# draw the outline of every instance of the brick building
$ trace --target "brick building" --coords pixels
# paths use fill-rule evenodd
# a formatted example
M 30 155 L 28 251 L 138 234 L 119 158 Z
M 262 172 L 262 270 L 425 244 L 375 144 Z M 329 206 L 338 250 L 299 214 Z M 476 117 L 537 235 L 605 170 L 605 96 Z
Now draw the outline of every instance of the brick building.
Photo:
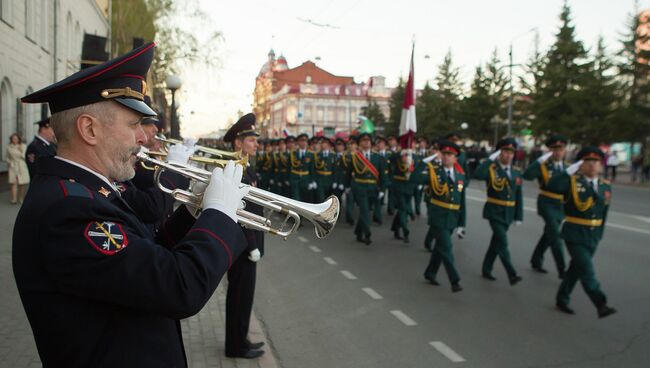
M 253 111 L 257 115 L 263 137 L 281 137 L 285 128 L 293 135 L 305 132 L 311 135 L 321 133 L 327 136 L 332 136 L 340 132 L 347 133 L 355 128 L 363 107 L 367 106 L 370 100 L 376 102 L 387 118 L 389 114 L 389 101 L 393 89 L 385 87 L 385 78 L 381 76 L 371 77 L 368 83 L 355 83 L 353 77 L 335 75 L 318 67 L 313 61 L 307 61 L 294 68 L 289 68 L 286 59 L 282 56 L 276 58 L 272 49 L 268 55 L 268 59 L 257 76 L 254 93 Z

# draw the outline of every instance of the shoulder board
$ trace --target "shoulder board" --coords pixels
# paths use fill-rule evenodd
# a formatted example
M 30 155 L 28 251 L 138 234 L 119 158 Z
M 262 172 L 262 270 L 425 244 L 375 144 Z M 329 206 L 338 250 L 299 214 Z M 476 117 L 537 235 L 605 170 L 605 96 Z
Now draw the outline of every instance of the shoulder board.
M 63 193 L 64 197 L 79 197 L 93 199 L 94 197 L 93 193 L 86 187 L 82 184 L 78 183 L 71 179 L 66 180 L 59 180 L 59 185 Z

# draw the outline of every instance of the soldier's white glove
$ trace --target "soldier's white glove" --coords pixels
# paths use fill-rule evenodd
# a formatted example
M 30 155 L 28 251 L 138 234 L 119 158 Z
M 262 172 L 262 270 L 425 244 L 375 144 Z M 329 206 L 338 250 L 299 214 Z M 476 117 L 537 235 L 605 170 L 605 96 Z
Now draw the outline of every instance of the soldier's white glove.
M 261 258 L 261 254 L 258 248 L 255 249 L 249 252 L 248 259 L 253 262 L 258 262 Z
M 384 197 L 385 193 L 382 191 L 381 190 L 378 194 L 378 199 L 380 200 Z
M 418 185 L 417 188 L 417 190 L 421 191 L 423 189 L 423 185 Z
M 571 165 L 566 169 L 566 173 L 570 175 L 574 175 L 579 169 L 583 163 L 584 161 L 585 160 L 580 160 Z
M 423 159 L 424 164 L 425 163 L 428 163 L 432 161 L 438 157 L 439 153 L 434 153 L 434 154 Z
M 229 161 L 224 168 L 215 168 L 212 173 L 211 179 L 204 193 L 202 207 L 205 209 L 215 209 L 229 216 L 233 221 L 237 222 L 237 217 L 236 213 L 242 202 L 242 198 L 247 194 L 250 188 L 250 186 L 240 187 L 243 171 L 243 167 L 237 164 L 233 161 Z
M 337 187 L 337 183 L 333 183 L 332 185 L 332 189 L 336 189 Z
M 494 161 L 498 158 L 501 152 L 501 150 L 497 150 L 497 151 L 493 153 L 489 156 L 489 160 Z
M 270 179 L 269 182 L 272 186 L 274 183 L 274 179 Z
M 552 152 L 548 152 L 541 156 L 537 159 L 537 162 L 541 164 L 542 163 L 546 161 L 552 156 L 553 152 L 551 151 Z
M 193 155 L 195 151 L 195 145 L 188 146 L 181 144 L 171 146 L 167 155 L 167 162 L 181 165 L 185 165 L 189 162 L 189 158 Z
M 339 190 L 342 190 L 342 192 L 345 188 L 343 184 L 339 184 L 338 186 Z
M 290 186 L 290 182 L 289 181 L 285 181 L 285 185 L 288 186 Z
M 318 186 L 316 182 L 315 181 L 311 183 L 312 187 L 312 189 L 315 189 L 313 190 L 317 189 Z
M 514 222 L 515 226 L 519 226 L 522 225 L 523 222 L 522 221 L 518 221 L 518 220 Z
M 465 229 L 464 227 L 459 227 L 456 229 L 456 233 L 459 239 L 463 239 L 464 238 L 466 234 Z
M 346 195 L 350 193 L 350 188 L 345 188 L 345 193 Z

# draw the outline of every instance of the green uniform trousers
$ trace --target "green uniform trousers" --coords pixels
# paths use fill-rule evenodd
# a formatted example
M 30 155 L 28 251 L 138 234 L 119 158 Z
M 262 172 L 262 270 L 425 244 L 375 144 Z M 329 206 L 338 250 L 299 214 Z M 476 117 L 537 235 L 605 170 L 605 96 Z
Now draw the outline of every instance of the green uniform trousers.
M 592 260 L 596 247 L 577 243 L 566 242 L 567 249 L 571 257 L 569 267 L 561 284 L 556 297 L 558 303 L 566 305 L 570 302 L 570 295 L 577 281 L 580 281 L 585 291 L 595 306 L 598 307 L 605 305 L 608 301 L 605 295 L 600 289 L 600 285 L 595 276 Z
M 460 281 L 460 277 L 454 265 L 454 259 L 452 251 L 452 244 L 451 237 L 454 229 L 446 229 L 430 227 L 435 235 L 436 243 L 434 248 L 428 265 L 425 271 L 425 278 L 430 279 L 435 279 L 436 275 L 441 263 L 443 264 L 451 284 L 455 284 Z
M 496 257 L 498 256 L 507 272 L 509 278 L 511 278 L 517 275 L 515 270 L 512 264 L 510 254 L 508 248 L 508 244 L 507 233 L 509 226 L 497 221 L 490 220 L 489 222 L 493 233 L 491 239 L 490 244 L 485 256 L 482 267 L 483 274 L 491 274 Z
M 371 233 L 370 228 L 370 209 L 377 197 L 378 190 L 374 189 L 364 189 L 352 189 L 354 196 L 354 201 L 359 208 L 359 217 L 354 231 L 357 236 L 361 236 L 370 237 Z
M 408 227 L 408 222 L 409 212 L 408 210 L 411 199 L 411 194 L 407 190 L 393 190 L 395 201 L 395 207 L 397 210 L 395 213 L 391 227 L 391 231 L 396 232 L 401 229 L 406 237 L 409 235 L 410 231 Z
M 531 258 L 531 264 L 535 267 L 542 267 L 544 259 L 544 254 L 548 248 L 550 248 L 559 274 L 563 274 L 566 267 L 562 246 L 562 242 L 560 234 L 560 228 L 563 218 L 544 213 L 542 216 L 545 222 L 544 231 L 536 246 Z

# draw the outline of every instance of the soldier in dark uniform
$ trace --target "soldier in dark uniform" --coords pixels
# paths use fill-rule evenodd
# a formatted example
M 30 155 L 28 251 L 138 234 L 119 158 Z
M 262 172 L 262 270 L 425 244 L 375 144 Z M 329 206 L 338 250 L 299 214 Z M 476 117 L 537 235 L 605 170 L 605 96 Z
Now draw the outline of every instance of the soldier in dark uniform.
M 58 156 L 41 158 L 37 173 L 15 222 L 12 253 L 14 275 L 43 366 L 88 367 L 187 367 L 179 320 L 198 313 L 211 297 L 224 274 L 246 247 L 244 235 L 236 221 L 236 210 L 248 188 L 240 188 L 242 169 L 232 163 L 213 171 L 211 181 L 204 191 L 202 203 L 203 211 L 195 220 L 182 205 L 165 225 L 167 236 L 155 239 L 113 186 L 113 181 L 126 181 L 133 176 L 137 153 L 146 139 L 139 120 L 156 113 L 141 101 L 146 90 L 145 77 L 153 56 L 154 43 L 149 43 L 123 56 L 81 71 L 57 83 L 24 97 L 22 101 L 28 103 L 48 103 L 52 112 L 51 123 L 58 140 Z
M 556 305 L 559 310 L 568 314 L 574 314 L 574 310 L 569 307 L 570 295 L 578 280 L 596 308 L 600 319 L 615 313 L 615 309 L 608 306 L 606 295 L 600 290 L 600 285 L 595 276 L 592 260 L 599 242 L 602 238 L 608 211 L 611 200 L 611 185 L 608 181 L 599 179 L 604 154 L 598 147 L 584 147 L 577 155 L 578 162 L 559 175 L 553 176 L 547 185 L 547 189 L 553 193 L 561 194 L 564 199 L 564 207 L 565 219 L 561 232 L 571 259 L 569 266 L 557 293 L 556 300 Z
M 462 137 L 460 133 L 456 131 L 449 133 L 443 138 L 449 141 L 458 145 L 460 149 L 460 153 L 457 158 L 458 164 L 465 173 L 468 173 L 467 154 L 463 147 L 462 142 Z M 467 177 L 468 182 L 464 184 L 468 185 L 471 178 Z
M 322 202 L 333 193 L 333 186 L 336 185 L 335 180 L 337 163 L 338 165 L 336 154 L 332 151 L 333 143 L 329 138 L 325 137 L 321 139 L 321 151 L 315 155 L 315 178 L 317 186 L 315 202 L 318 203 Z
M 344 172 L 342 179 L 346 198 L 345 203 L 345 208 L 346 222 L 351 225 L 354 225 L 354 193 L 350 189 L 350 183 L 347 176 L 352 164 L 350 160 L 353 154 L 357 151 L 358 147 L 357 135 L 351 135 L 348 140 L 348 148 L 347 152 L 343 155 L 342 160 L 342 165 Z
M 343 158 L 345 154 L 346 147 L 345 142 L 342 138 L 336 138 L 335 143 L 335 157 L 336 163 L 335 168 L 333 190 L 333 194 L 337 196 L 342 204 L 343 199 L 342 197 L 345 189 L 344 184 L 344 179 L 345 171 L 343 165 Z
M 234 262 L 228 273 L 228 286 L 226 302 L 226 323 L 225 352 L 227 357 L 246 358 L 250 359 L 260 357 L 264 352 L 258 349 L 263 346 L 263 342 L 251 343 L 248 339 L 249 327 L 253 303 L 256 279 L 256 265 L 263 254 L 264 246 L 264 233 L 256 230 L 243 229 L 248 246 L 244 255 Z M 259 135 L 255 127 L 255 115 L 250 113 L 241 117 L 228 131 L 224 137 L 224 141 L 232 144 L 233 151 L 239 151 L 250 156 L 255 155 L 257 147 L 257 139 Z M 245 171 L 242 182 L 256 187 L 256 177 L 253 167 L 249 166 Z M 246 202 L 245 210 L 263 217 L 263 208 L 259 205 Z
M 388 171 L 385 165 L 385 162 L 378 154 L 371 151 L 372 141 L 370 134 L 366 133 L 361 133 L 358 138 L 359 148 L 356 152 L 349 154 L 349 164 L 346 177 L 346 181 L 354 195 L 354 200 L 360 211 L 358 220 L 355 229 L 356 240 L 367 245 L 371 245 L 370 212 L 373 203 L 383 197 L 386 184 Z
M 423 159 L 428 156 L 428 152 L 427 148 L 429 143 L 427 137 L 421 137 L 417 139 L 417 149 L 412 156 L 414 167 L 419 166 Z M 423 196 L 423 185 L 414 185 L 413 188 L 413 196 L 414 212 L 416 216 L 421 216 L 421 204 Z
M 512 163 L 517 144 L 513 138 L 504 138 L 497 143 L 497 151 L 481 164 L 473 174 L 476 179 L 485 181 L 487 186 L 487 199 L 483 212 L 483 217 L 489 221 L 493 234 L 483 262 L 482 274 L 485 279 L 496 280 L 492 274 L 492 270 L 495 259 L 499 257 L 505 268 L 511 285 L 515 285 L 522 280 L 513 267 L 508 248 L 507 230 L 514 221 L 517 226 L 523 221 L 522 173 L 518 169 L 513 167 Z
M 439 285 L 436 279 L 437 272 L 442 262 L 447 273 L 453 292 L 460 292 L 462 288 L 459 283 L 460 277 L 455 267 L 451 239 L 452 235 L 455 229 L 459 237 L 464 237 L 464 229 L 466 225 L 465 192 L 466 176 L 456 159 L 460 153 L 460 147 L 452 142 L 444 140 L 438 143 L 442 161 L 440 165 L 429 162 L 421 165 L 415 172 L 418 182 L 427 186 L 429 195 L 427 195 L 428 223 L 435 237 L 436 241 L 429 263 L 424 273 L 424 277 L 432 284 Z
M 385 162 L 385 167 L 390 169 L 390 152 L 387 148 L 387 140 L 381 136 L 377 136 L 375 140 L 375 144 L 376 152 Z M 373 210 L 373 222 L 374 222 L 381 226 L 382 222 L 382 209 L 384 205 L 385 201 L 385 194 L 382 198 L 376 201 Z M 390 188 L 391 177 L 387 174 L 386 188 Z
M 531 265 L 534 270 L 541 273 L 548 273 L 543 267 L 543 256 L 546 250 L 550 247 L 557 269 L 559 277 L 563 277 L 565 270 L 565 263 L 562 242 L 560 235 L 560 225 L 564 219 L 563 202 L 563 196 L 546 190 L 546 186 L 552 177 L 563 174 L 566 166 L 564 159 L 566 151 L 567 138 L 559 135 L 553 135 L 547 139 L 545 144 L 551 150 L 534 161 L 525 169 L 523 176 L 525 180 L 533 180 L 537 179 L 540 189 L 537 201 L 537 212 L 543 219 L 545 224 L 543 233 L 536 246 L 531 259 Z
M 408 244 L 409 238 L 410 231 L 408 226 L 408 222 L 410 211 L 410 204 L 413 193 L 413 188 L 418 185 L 414 183 L 412 176 L 414 167 L 408 163 L 408 151 L 404 150 L 395 154 L 391 157 L 389 172 L 391 176 L 390 186 L 393 197 L 394 205 L 396 209 L 391 227 L 395 239 L 402 240 Z
M 400 148 L 396 137 L 392 135 L 387 137 L 388 147 L 388 157 L 390 162 L 389 164 L 389 175 L 392 179 L 393 174 L 390 170 L 393 166 L 392 160 L 400 158 Z M 392 185 L 390 185 L 388 190 L 387 209 L 387 215 L 393 215 L 394 211 L 396 207 L 396 197 L 397 195 L 393 193 Z
M 50 119 L 49 117 L 34 123 L 39 125 L 37 134 L 32 142 L 28 146 L 26 150 L 25 157 L 30 176 L 33 180 L 38 159 L 42 157 L 52 157 L 56 155 L 55 135 L 53 130 L 50 126 Z
M 298 147 L 294 150 L 290 152 L 290 182 L 292 194 L 290 198 L 308 203 L 311 199 L 312 190 L 315 189 L 314 172 L 314 156 L 312 152 L 308 150 L 307 144 L 308 138 L 307 134 L 303 133 L 297 136 Z

